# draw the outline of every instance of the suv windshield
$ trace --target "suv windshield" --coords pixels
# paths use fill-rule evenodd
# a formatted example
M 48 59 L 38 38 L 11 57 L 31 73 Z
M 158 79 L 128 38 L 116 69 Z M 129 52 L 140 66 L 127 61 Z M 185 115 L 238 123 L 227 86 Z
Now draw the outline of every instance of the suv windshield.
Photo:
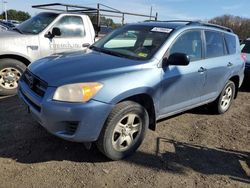
M 147 60 L 153 57 L 154 54 L 156 53 L 166 40 L 172 30 L 167 28 L 155 27 L 151 26 L 129 25 L 116 30 L 98 41 L 93 45 L 90 48 L 94 50 L 113 55 L 121 57 L 129 58 L 130 59 Z
M 24 22 L 16 27 L 21 33 L 33 34 L 37 34 L 44 30 L 58 15 L 57 13 L 41 13 Z

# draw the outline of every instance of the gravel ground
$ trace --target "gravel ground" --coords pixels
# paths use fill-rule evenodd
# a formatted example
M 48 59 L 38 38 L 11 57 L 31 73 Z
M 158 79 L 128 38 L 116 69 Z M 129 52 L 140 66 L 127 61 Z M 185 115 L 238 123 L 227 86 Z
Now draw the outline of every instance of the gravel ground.
M 242 187 L 250 187 L 250 89 L 245 86 L 240 92 L 231 109 L 225 115 L 213 115 L 206 107 L 198 108 L 168 119 L 159 122 L 156 132 L 149 131 L 143 144 L 133 156 L 121 161 L 109 161 L 94 147 L 87 151 L 82 144 L 66 142 L 49 134 L 33 120 L 19 101 L 17 97 L 13 97 L 0 99 L 0 187 L 6 188 L 11 187 L 145 187 Z

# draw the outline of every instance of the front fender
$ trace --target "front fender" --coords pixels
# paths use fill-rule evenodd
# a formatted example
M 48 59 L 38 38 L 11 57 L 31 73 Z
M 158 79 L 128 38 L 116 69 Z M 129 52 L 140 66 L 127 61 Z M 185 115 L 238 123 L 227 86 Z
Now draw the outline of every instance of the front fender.
M 136 95 L 145 94 L 146 94 L 151 97 L 155 105 L 155 100 L 153 96 L 155 95 L 154 90 L 154 89 L 147 87 L 139 87 L 141 88 L 136 88 L 126 91 L 122 93 L 121 93 L 115 97 L 109 102 L 112 104 L 116 104 L 120 102 L 121 101 L 125 100 L 126 98 L 130 98 Z
M 29 62 L 32 62 L 32 59 L 28 56 L 25 54 L 24 54 L 17 52 L 7 51 L 3 51 L 5 52 L 0 52 L 0 58 L 10 58 L 17 57 L 14 59 L 24 59 Z

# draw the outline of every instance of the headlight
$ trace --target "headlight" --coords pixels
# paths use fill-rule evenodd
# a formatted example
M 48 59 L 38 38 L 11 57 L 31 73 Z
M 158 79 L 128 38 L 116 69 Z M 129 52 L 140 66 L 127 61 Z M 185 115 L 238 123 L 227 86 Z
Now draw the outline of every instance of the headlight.
M 90 82 L 88 83 L 81 83 L 65 85 L 57 88 L 57 89 L 53 97 L 53 100 L 68 102 L 86 102 L 90 100 L 103 86 L 101 83 L 95 82 Z

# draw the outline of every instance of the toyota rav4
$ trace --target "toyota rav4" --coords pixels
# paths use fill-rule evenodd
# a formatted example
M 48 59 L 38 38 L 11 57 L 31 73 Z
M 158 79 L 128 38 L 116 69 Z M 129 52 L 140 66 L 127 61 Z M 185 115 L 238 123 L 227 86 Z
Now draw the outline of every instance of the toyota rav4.
M 130 24 L 119 28 L 95 43 L 86 51 L 51 56 L 39 60 L 29 65 L 22 77 L 19 84 L 19 96 L 25 102 L 34 118 L 46 129 L 51 133 L 63 139 L 76 142 L 96 143 L 101 152 L 111 159 L 116 160 L 121 159 L 131 154 L 139 147 L 143 140 L 147 129 L 155 129 L 157 120 L 203 105 L 211 103 L 216 112 L 223 114 L 229 109 L 242 83 L 245 65 L 241 55 L 239 39 L 230 29 L 205 23 L 185 21 L 150 21 L 142 23 Z

